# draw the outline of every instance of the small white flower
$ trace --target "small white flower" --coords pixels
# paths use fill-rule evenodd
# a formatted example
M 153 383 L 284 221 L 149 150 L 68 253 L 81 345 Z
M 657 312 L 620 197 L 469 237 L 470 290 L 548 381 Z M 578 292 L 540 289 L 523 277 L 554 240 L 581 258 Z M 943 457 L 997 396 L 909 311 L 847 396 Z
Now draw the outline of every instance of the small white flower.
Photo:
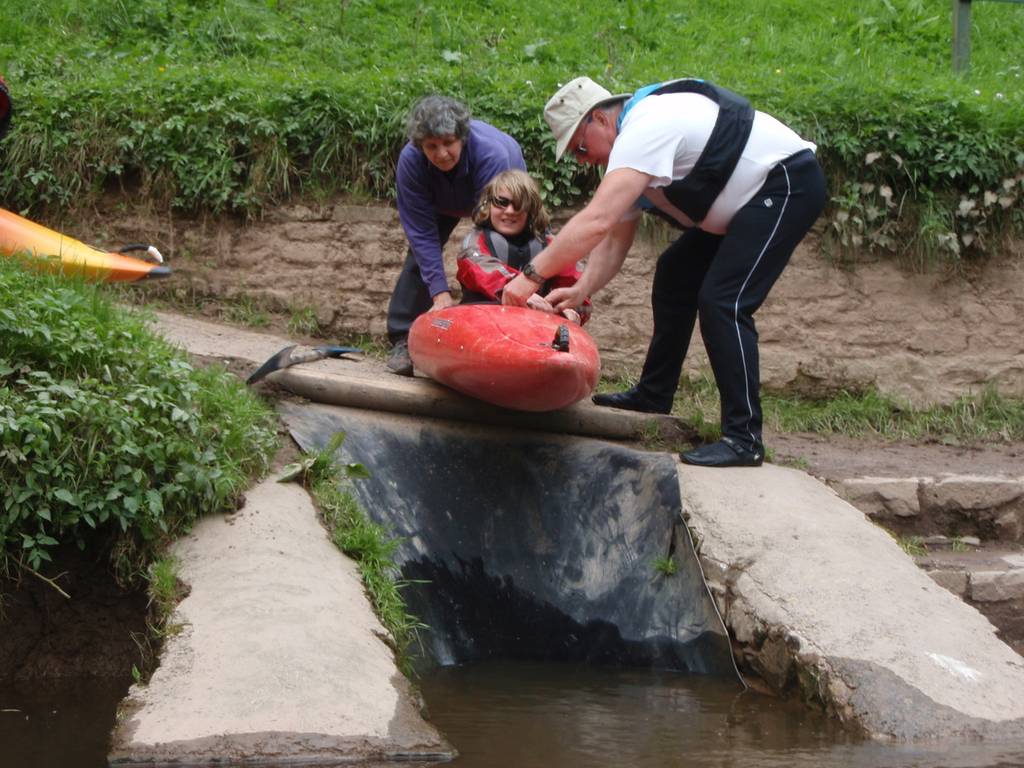
M 994 95 L 997 100 L 1001 100 L 1005 99 L 1004 93 L 998 92 Z
M 882 156 L 882 152 L 871 152 L 866 155 L 865 160 L 865 165 L 870 165 L 874 163 L 878 159 Z
M 974 93 L 976 96 L 980 96 L 981 95 L 981 91 L 975 88 Z

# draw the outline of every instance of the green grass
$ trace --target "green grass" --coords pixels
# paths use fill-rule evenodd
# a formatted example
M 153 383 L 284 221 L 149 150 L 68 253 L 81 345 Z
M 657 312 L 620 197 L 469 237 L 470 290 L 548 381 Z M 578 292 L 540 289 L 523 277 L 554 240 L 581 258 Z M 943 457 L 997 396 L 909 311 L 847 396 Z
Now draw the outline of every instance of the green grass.
M 182 352 L 151 333 L 141 315 L 116 306 L 103 288 L 57 276 L 32 273 L 10 259 L 0 259 L 0 493 L 4 514 L 0 519 L 0 572 L 18 568 L 37 571 L 51 560 L 50 552 L 64 541 L 109 552 L 119 578 L 135 582 L 165 543 L 187 530 L 199 514 L 233 509 L 252 477 L 263 473 L 278 444 L 274 413 L 220 366 L 195 370 Z
M 770 394 L 763 397 L 766 426 L 778 431 L 867 436 L 906 441 L 931 440 L 957 444 L 967 444 L 975 442 L 1003 442 L 1024 440 L 1024 402 L 1000 395 L 996 390 L 988 389 L 977 395 L 963 395 L 950 405 L 919 409 L 901 404 L 875 391 L 856 393 L 842 392 L 828 399 L 818 400 Z
M 662 558 L 656 558 L 652 563 L 652 567 L 657 574 L 668 577 L 676 574 L 678 570 L 678 566 L 675 560 L 671 557 L 664 557 Z
M 829 397 L 815 398 L 762 391 L 762 405 L 765 428 L 776 432 L 804 432 L 874 438 L 889 441 L 935 441 L 953 444 L 1024 441 L 1024 400 L 1002 395 L 992 388 L 977 394 L 967 394 L 948 405 L 925 408 L 914 408 L 872 390 L 860 392 L 841 391 Z M 671 413 L 696 430 L 701 440 L 710 441 L 720 436 L 720 409 L 717 389 L 709 372 L 702 371 L 682 378 Z M 601 392 L 618 391 L 634 385 L 635 379 L 620 375 L 602 376 L 597 389 Z
M 597 178 L 569 162 L 554 163 L 551 138 L 540 117 L 544 102 L 559 84 L 580 73 L 595 77 L 617 91 L 673 76 L 701 76 L 735 89 L 817 142 L 834 199 L 826 218 L 828 246 L 838 259 L 870 245 L 922 265 L 937 259 L 948 263 L 998 248 L 1004 233 L 1024 229 L 1020 203 L 1024 173 L 1023 7 L 1005 3 L 978 3 L 973 10 L 971 73 L 954 78 L 950 64 L 950 3 L 937 0 L 877 0 L 844 4 L 799 0 L 718 0 L 713 3 L 673 3 L 650 0 L 597 0 L 570 13 L 558 0 L 486 0 L 471 7 L 455 0 L 416 3 L 396 0 L 218 0 L 200 3 L 183 0 L 8 0 L 0 32 L 0 67 L 13 87 L 17 110 L 14 131 L 0 147 L 5 172 L 0 178 L 0 197 L 17 210 L 91 203 L 111 189 L 123 189 L 160 205 L 251 213 L 299 193 L 319 197 L 338 191 L 389 198 L 404 115 L 416 97 L 440 90 L 464 98 L 477 114 L 518 137 L 551 205 L 577 200 Z M 1015 185 L 1010 196 L 1000 193 L 1004 179 Z M 960 208 L 961 198 L 975 201 L 972 211 Z
M 912 557 L 920 557 L 928 554 L 928 550 L 921 540 L 919 536 L 897 536 L 896 540 L 898 544 L 905 553 Z
M 292 334 L 299 334 L 307 336 L 313 336 L 317 334 L 319 330 L 319 323 L 316 316 L 316 311 L 314 307 L 305 306 L 307 307 L 292 307 L 290 310 L 287 325 L 287 330 Z
M 223 309 L 223 314 L 226 320 L 234 324 L 257 328 L 264 328 L 271 324 L 270 313 L 262 306 L 259 301 L 247 295 L 243 295 L 225 305 Z
M 163 627 L 177 604 L 182 598 L 182 586 L 179 580 L 179 563 L 173 555 L 164 554 L 152 562 L 147 570 L 148 590 L 151 610 L 157 626 Z

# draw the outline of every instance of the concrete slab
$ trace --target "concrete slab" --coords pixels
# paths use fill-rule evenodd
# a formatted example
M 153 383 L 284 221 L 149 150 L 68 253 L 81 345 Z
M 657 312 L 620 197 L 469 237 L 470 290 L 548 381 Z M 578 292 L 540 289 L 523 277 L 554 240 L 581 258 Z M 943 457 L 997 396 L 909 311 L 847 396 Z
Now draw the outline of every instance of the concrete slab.
M 228 762 L 271 762 L 275 764 L 388 760 L 434 760 L 452 757 L 453 751 L 437 731 L 420 717 L 417 698 L 382 638 L 387 634 L 372 611 L 354 563 L 337 550 L 319 522 L 308 495 L 300 486 L 267 480 L 248 493 L 244 507 L 235 515 L 204 518 L 175 548 L 183 579 L 191 588 L 169 622 L 182 628 L 165 641 L 158 668 L 147 685 L 134 685 L 122 706 L 109 760 L 112 765 L 210 765 Z
M 888 535 L 820 482 L 799 471 L 770 465 L 752 469 L 706 469 L 679 465 L 683 510 L 699 540 L 706 575 L 718 597 L 725 622 L 744 647 L 741 661 L 781 687 L 797 684 L 804 695 L 874 736 L 913 739 L 955 736 L 1021 737 L 1024 733 L 1024 660 L 995 637 L 995 629 L 981 614 L 932 581 Z
M 286 346 L 296 343 L 288 338 L 224 325 L 170 312 L 155 312 L 154 330 L 171 343 L 194 355 L 222 359 L 231 359 L 252 363 L 255 367 Z

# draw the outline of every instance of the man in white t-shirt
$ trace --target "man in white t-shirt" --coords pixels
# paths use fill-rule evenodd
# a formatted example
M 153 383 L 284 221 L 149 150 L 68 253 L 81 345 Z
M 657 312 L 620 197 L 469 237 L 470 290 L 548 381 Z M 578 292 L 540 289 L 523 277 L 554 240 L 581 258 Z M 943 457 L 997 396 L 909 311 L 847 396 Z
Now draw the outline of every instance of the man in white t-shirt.
M 681 454 L 682 461 L 701 466 L 758 466 L 764 461 L 757 338 L 753 316 L 788 262 L 789 257 L 822 211 L 826 198 L 825 180 L 814 154 L 815 147 L 775 118 L 753 109 L 745 98 L 703 80 L 685 79 L 650 85 L 632 94 L 614 95 L 588 78 L 582 76 L 564 85 L 548 102 L 543 113 L 556 139 L 556 158 L 570 150 L 578 162 L 606 166 L 606 172 L 590 203 L 569 221 L 552 242 L 503 290 L 505 304 L 523 304 L 546 277 L 589 254 L 586 270 L 574 287 L 554 291 L 546 297 L 559 309 L 576 306 L 608 283 L 618 272 L 631 247 L 642 211 L 661 216 L 684 232 L 658 258 L 652 290 L 654 330 L 639 384 L 627 392 L 594 396 L 596 404 L 654 413 L 669 413 L 697 316 L 722 403 L 721 440 Z

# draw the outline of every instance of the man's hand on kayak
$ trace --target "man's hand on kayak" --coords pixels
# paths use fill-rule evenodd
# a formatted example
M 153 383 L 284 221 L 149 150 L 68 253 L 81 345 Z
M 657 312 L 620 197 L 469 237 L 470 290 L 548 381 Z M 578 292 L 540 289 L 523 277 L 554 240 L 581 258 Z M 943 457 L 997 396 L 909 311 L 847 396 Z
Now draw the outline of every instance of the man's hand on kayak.
M 553 314 L 555 310 L 553 306 L 543 297 L 538 294 L 534 294 L 527 299 L 527 306 L 532 309 Z
M 537 284 L 520 274 L 504 286 L 502 293 L 502 304 L 516 306 L 526 306 L 529 299 L 537 290 Z
M 556 312 L 561 312 L 567 310 L 575 310 L 586 302 L 587 295 L 578 283 L 571 286 L 556 289 L 551 291 L 546 298 L 553 306 Z

